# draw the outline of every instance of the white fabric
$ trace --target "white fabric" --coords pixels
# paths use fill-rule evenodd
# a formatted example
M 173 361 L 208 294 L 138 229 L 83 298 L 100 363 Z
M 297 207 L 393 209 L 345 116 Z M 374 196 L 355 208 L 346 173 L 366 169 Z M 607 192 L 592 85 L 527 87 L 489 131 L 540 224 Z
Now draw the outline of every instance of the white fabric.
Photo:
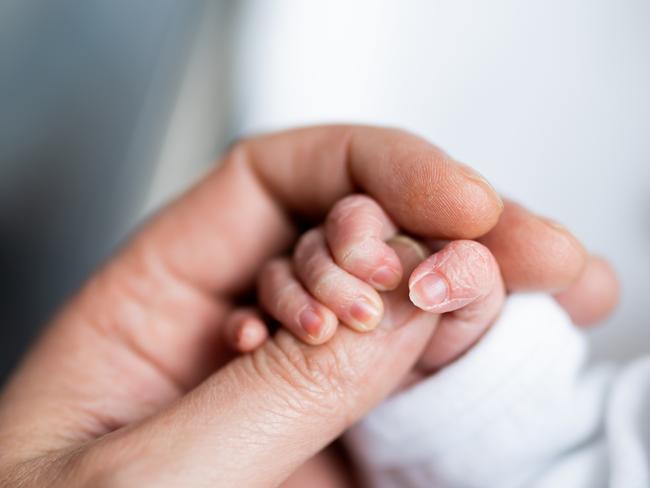
M 649 465 L 650 441 L 650 356 L 619 370 L 609 365 L 586 365 L 586 340 L 551 298 L 539 295 L 521 295 L 510 298 L 499 320 L 483 339 L 464 357 L 416 386 L 389 399 L 350 431 L 346 439 L 368 476 L 370 485 L 378 487 L 511 487 L 526 486 L 562 488 L 610 486 L 623 488 L 650 487 Z

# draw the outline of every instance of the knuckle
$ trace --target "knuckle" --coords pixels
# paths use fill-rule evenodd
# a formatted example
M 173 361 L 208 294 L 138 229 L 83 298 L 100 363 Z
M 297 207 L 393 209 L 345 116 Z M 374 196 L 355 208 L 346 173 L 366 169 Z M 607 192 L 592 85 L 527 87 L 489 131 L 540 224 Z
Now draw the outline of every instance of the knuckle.
M 364 225 L 356 225 L 353 227 L 360 227 L 371 228 L 370 223 L 381 226 L 382 221 L 379 216 L 384 212 L 375 201 L 369 197 L 364 195 L 351 195 L 337 202 L 328 215 L 327 222 L 329 227 L 336 236 L 343 233 L 354 219 L 361 219 L 356 222 Z
M 353 273 L 369 274 L 378 266 L 385 251 L 388 247 L 381 241 L 373 237 L 369 237 L 353 243 L 340 251 L 337 256 L 337 263 L 344 269 Z
M 300 306 L 300 303 L 303 296 L 303 291 L 297 282 L 289 282 L 278 287 L 275 291 L 273 302 L 268 304 L 269 308 L 276 311 L 280 315 L 284 315 L 295 309 L 293 305 Z
M 263 286 L 270 283 L 276 283 L 286 276 L 288 271 L 288 263 L 286 259 L 282 258 L 277 258 L 264 263 L 260 272 L 259 277 L 260 285 Z
M 361 245 L 357 245 L 347 246 L 341 249 L 337 252 L 336 261 L 341 267 L 347 270 L 355 270 L 361 266 L 364 262 L 366 257 L 366 253 L 362 242 Z
M 382 209 L 370 198 L 365 196 L 353 195 L 339 202 L 332 211 L 327 223 L 327 235 L 332 254 L 337 264 L 348 271 L 357 272 L 368 272 L 379 258 L 381 248 L 378 244 L 378 235 L 383 227 L 386 219 L 382 218 Z
M 60 451 L 55 451 L 24 461 L 11 465 L 0 470 L 0 487 L 37 487 L 46 486 L 54 488 L 74 486 L 85 487 L 111 487 L 126 486 L 126 484 L 117 484 L 109 481 L 107 477 L 103 476 L 87 462 L 88 455 L 86 450 L 75 448 L 67 448 Z
M 323 298 L 337 295 L 337 291 L 341 283 L 340 276 L 331 268 L 321 268 L 323 269 L 315 270 L 311 277 L 313 294 L 317 297 Z
M 294 251 L 294 260 L 298 262 L 308 261 L 313 256 L 317 254 L 319 248 L 323 242 L 322 232 L 320 228 L 315 228 L 306 232 L 299 238 Z
M 374 200 L 366 195 L 356 194 L 354 195 L 350 195 L 343 198 L 336 203 L 330 212 L 329 218 L 333 221 L 336 222 L 344 221 L 352 215 L 356 214 L 357 212 L 366 208 L 379 207 Z
M 273 389 L 293 412 L 315 412 L 328 416 L 336 416 L 336 412 L 346 412 L 345 404 L 350 401 L 349 395 L 356 390 L 352 387 L 356 370 L 352 365 L 351 357 L 344 348 L 331 346 L 327 344 L 315 347 L 300 344 L 288 334 L 278 334 L 274 341 L 271 341 L 260 350 L 248 357 L 255 375 L 266 383 L 270 383 Z
M 307 288 L 317 297 L 329 296 L 336 288 L 339 281 L 340 275 L 338 268 L 329 255 L 322 247 L 322 235 L 312 237 L 306 235 L 306 240 L 300 250 L 296 249 L 295 261 L 297 264 L 297 272 L 305 283 Z M 316 243 L 315 239 L 319 239 Z
M 292 305 L 300 301 L 304 294 L 301 286 L 297 280 L 293 277 L 288 260 L 280 258 L 272 261 L 266 264 L 263 269 L 258 286 L 264 306 L 271 312 L 277 314 L 293 309 Z

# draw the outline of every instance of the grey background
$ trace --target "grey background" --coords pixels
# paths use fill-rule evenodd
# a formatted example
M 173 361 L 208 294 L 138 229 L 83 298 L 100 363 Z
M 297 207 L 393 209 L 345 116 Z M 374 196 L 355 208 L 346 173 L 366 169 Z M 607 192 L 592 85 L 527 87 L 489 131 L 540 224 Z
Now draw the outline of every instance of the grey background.
M 136 210 L 145 200 L 159 151 L 161 136 L 170 113 L 202 8 L 202 2 L 127 0 L 97 1 L 46 1 L 22 0 L 0 3 L 0 380 L 6 375 L 36 331 L 56 308 L 127 233 Z

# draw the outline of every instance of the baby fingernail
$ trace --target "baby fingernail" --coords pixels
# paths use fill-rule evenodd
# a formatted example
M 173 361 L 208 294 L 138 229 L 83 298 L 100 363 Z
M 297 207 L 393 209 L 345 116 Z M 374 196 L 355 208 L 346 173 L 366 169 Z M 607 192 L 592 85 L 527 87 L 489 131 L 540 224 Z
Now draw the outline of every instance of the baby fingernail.
M 321 317 L 314 311 L 308 308 L 300 312 L 299 318 L 299 322 L 302 328 L 306 331 L 308 335 L 314 338 L 318 338 L 321 332 L 323 321 Z
M 446 280 L 441 276 L 436 273 L 431 272 L 426 274 L 410 285 L 409 297 L 413 304 L 422 309 L 426 310 L 442 304 L 447 300 L 449 290 Z
M 372 275 L 369 280 L 370 284 L 374 286 L 377 289 L 381 290 L 385 290 L 390 289 L 397 285 L 400 277 L 398 272 L 387 266 L 382 266 L 375 271 Z
M 366 299 L 362 298 L 353 303 L 350 309 L 350 315 L 361 329 L 366 330 L 372 329 L 379 321 L 381 317 L 381 312 L 379 308 Z

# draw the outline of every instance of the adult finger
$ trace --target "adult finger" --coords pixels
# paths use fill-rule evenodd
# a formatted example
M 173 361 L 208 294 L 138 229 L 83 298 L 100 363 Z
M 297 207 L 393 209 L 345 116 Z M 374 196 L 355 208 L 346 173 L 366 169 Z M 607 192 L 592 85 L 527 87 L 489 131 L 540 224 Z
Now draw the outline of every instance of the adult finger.
M 243 140 L 230 151 L 219 168 L 157 218 L 137 241 L 177 276 L 212 292 L 227 292 L 251 279 L 262 262 L 285 245 L 291 215 L 320 218 L 340 199 L 357 188 L 373 196 L 402 229 L 430 237 L 473 238 L 483 234 L 495 225 L 502 207 L 501 199 L 478 173 L 454 161 L 433 145 L 411 134 L 393 129 L 356 126 L 326 126 L 285 132 Z
M 581 243 L 565 228 L 553 221 L 533 214 L 521 206 L 511 201 L 505 201 L 505 208 L 496 226 L 479 241 L 488 247 L 499 263 L 506 286 L 509 291 L 557 291 L 565 289 L 576 280 L 584 268 L 587 255 Z
M 543 291 L 555 293 L 558 301 L 579 325 L 590 325 L 603 319 L 615 308 L 619 294 L 619 287 L 615 272 L 603 258 L 590 257 L 581 244 L 567 229 L 556 222 L 534 214 L 514 202 L 505 200 L 505 208 L 496 226 L 479 240 L 489 248 L 499 263 L 508 291 Z
M 87 440 L 143 418 L 191 388 L 231 356 L 220 327 L 232 307 L 230 296 L 251 284 L 262 262 L 286 248 L 295 237 L 293 215 L 321 218 L 337 200 L 359 188 L 376 198 L 398 225 L 411 232 L 438 237 L 475 237 L 492 228 L 501 210 L 500 198 L 483 179 L 422 139 L 398 130 L 372 127 L 332 126 L 297 130 L 245 140 L 235 145 L 216 170 L 156 216 L 107 264 L 61 312 L 10 383 L 0 408 L 0 432 L 13 432 L 7 443 L 26 445 L 33 455 Z M 32 432 L 40 432 L 38 439 L 29 438 Z
M 556 294 L 555 298 L 558 302 L 569 314 L 576 325 L 587 326 L 594 324 L 606 318 L 613 311 L 617 304 L 620 292 L 618 280 L 612 267 L 605 259 L 595 256 L 590 256 L 584 269 L 576 281 L 566 289 Z
M 435 328 L 438 316 L 425 313 L 408 304 L 401 295 L 408 292 L 407 287 L 390 293 L 401 294 L 398 303 L 410 310 L 391 314 L 373 334 L 360 334 L 343 327 L 326 345 L 307 346 L 283 329 L 253 354 L 240 357 L 227 365 L 182 399 L 160 413 L 130 428 L 120 430 L 74 453 L 66 459 L 65 471 L 71 478 L 59 477 L 72 485 L 90 480 L 99 485 L 160 486 L 276 486 L 309 458 L 319 451 L 392 391 L 412 366 Z M 394 245 L 409 272 L 420 258 L 421 251 L 405 240 Z

